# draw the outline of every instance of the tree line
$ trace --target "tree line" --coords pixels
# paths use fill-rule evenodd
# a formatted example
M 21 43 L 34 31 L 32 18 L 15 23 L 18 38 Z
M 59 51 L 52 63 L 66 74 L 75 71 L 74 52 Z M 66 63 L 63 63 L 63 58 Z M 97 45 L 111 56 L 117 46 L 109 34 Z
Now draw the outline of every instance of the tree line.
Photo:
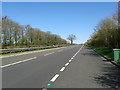
M 29 25 L 21 25 L 18 23 L 14 21 L 13 21 L 6 16 L 2 17 L 2 30 L 1 35 L 0 39 L 1 37 L 2 48 L 6 48 L 12 46 L 10 47 L 23 46 L 27 46 L 25 47 L 34 46 L 42 46 L 40 45 L 45 46 L 58 45 L 67 44 L 67 41 L 66 40 L 61 38 L 59 35 L 54 34 L 53 35 L 50 31 L 46 32 L 41 31 L 39 28 L 33 28 Z
M 89 45 L 103 47 L 112 48 L 110 49 L 116 48 L 120 48 L 120 27 L 118 27 L 118 14 L 115 14 L 111 16 L 106 18 L 99 23 L 94 30 L 95 30 L 93 34 L 91 36 L 90 40 L 87 41 L 88 46 Z

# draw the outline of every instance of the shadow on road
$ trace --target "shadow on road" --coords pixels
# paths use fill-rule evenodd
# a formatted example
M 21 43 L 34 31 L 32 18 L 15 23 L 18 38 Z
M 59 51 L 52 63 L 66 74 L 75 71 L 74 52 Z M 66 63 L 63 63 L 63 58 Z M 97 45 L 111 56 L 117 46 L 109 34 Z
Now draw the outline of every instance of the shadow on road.
M 83 53 L 80 53 L 85 56 L 86 55 L 87 56 L 91 56 L 98 57 L 98 53 L 97 55 L 94 51 L 90 51 L 90 50 L 87 52 L 86 53 L 83 49 Z
M 98 57 L 98 54 L 94 52 L 96 51 L 94 51 L 88 47 L 84 47 L 83 52 L 81 54 L 85 56 L 88 56 L 86 55 L 91 56 Z M 87 53 L 86 51 L 87 49 Z
M 105 87 L 112 88 L 120 88 L 120 69 L 119 69 L 116 67 L 114 67 L 108 66 L 104 64 L 105 65 L 102 69 L 102 73 L 103 71 L 102 75 L 96 75 L 94 78 L 95 81 L 99 84 L 100 84 Z
M 115 63 L 112 63 L 111 60 L 100 60 L 103 61 L 100 65 L 100 72 L 98 71 L 100 73 L 94 72 L 96 74 L 93 76 L 93 80 L 98 84 L 104 87 L 109 88 L 120 88 L 120 68 L 119 68 L 116 66 L 110 64 L 109 62 L 110 62 L 113 64 Z M 84 47 L 83 53 L 80 54 L 96 57 L 98 57 L 98 54 L 97 54 L 88 47 Z M 88 52 L 85 52 L 85 48 L 87 51 Z

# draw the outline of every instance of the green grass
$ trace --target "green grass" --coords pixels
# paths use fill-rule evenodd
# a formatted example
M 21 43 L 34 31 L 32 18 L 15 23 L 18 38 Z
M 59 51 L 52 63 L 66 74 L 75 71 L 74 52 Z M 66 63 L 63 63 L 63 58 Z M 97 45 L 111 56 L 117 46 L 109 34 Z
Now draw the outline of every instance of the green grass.
M 96 51 L 96 52 L 100 53 L 105 57 L 108 59 L 113 59 L 113 50 L 108 48 L 102 47 L 89 46 L 87 47 L 89 47 Z M 112 61 L 115 63 L 120 65 L 120 61 Z
M 120 65 L 120 61 L 113 61 L 116 63 Z
M 58 47 L 50 47 L 52 48 L 47 48 L 35 49 L 30 49 L 22 50 L 14 51 L 4 52 L 0 52 L 0 55 L 7 55 L 16 53 L 29 52 L 34 51 L 43 50 L 55 48 L 60 48 Z
M 102 47 L 88 46 L 91 48 L 99 53 L 100 53 L 105 56 L 105 57 L 109 59 L 113 59 L 113 50 L 108 48 Z

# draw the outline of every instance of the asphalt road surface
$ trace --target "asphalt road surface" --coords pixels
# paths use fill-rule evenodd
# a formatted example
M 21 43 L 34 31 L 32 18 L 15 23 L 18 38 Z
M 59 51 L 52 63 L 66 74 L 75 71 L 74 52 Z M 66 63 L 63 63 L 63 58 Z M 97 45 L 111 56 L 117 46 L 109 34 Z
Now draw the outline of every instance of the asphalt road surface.
M 109 62 L 105 60 L 105 59 L 89 48 L 85 46 L 77 45 L 73 45 L 75 46 L 71 46 L 67 47 L 48 50 L 37 52 L 19 55 L 6 57 L 2 58 L 2 67 L 1 65 L 2 71 L 2 84 L 3 88 L 44 88 L 42 87 L 51 88 L 116 88 L 120 87 L 120 70 L 115 66 Z

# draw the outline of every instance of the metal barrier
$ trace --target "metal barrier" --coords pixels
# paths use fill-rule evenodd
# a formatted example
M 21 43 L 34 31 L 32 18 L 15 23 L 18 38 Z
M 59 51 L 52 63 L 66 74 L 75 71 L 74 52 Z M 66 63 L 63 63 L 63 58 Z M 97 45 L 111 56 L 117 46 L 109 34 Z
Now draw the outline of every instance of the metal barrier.
M 44 47 L 39 47 L 27 48 L 23 48 L 11 49 L 1 49 L 0 52 L 4 53 L 7 52 L 17 51 L 21 51 L 26 50 L 27 51 L 28 50 L 32 50 L 43 49 L 47 49 L 52 48 L 59 47 L 61 46 L 48 46 Z

